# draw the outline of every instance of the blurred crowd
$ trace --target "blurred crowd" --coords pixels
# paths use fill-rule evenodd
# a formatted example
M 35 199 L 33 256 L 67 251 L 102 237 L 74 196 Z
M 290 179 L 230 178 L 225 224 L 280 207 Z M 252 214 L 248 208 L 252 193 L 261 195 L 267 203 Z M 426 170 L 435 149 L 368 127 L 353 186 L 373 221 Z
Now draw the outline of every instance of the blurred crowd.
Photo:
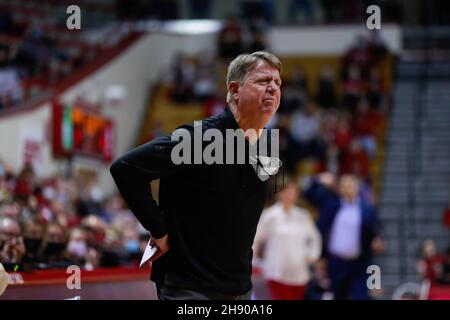
M 107 49 L 111 49 L 126 35 L 120 25 L 116 27 L 105 27 L 100 39 L 87 38 L 80 30 L 70 30 L 66 28 L 67 11 L 68 2 L 48 1 L 20 1 L 0 2 L 0 112 L 15 106 L 35 96 L 65 79 L 95 59 Z M 82 2 L 84 18 L 84 26 L 88 24 L 88 18 L 93 6 Z
M 33 19 L 33 16 L 20 16 L 13 6 L 1 5 L 0 10 L 0 111 L 16 105 L 23 101 L 28 93 L 28 86 L 35 85 L 34 90 L 42 89 L 47 85 L 55 83 L 72 72 L 75 68 L 79 68 L 83 64 L 81 50 L 77 50 L 75 46 L 71 48 L 64 45 L 57 40 L 57 29 L 47 29 L 45 25 Z
M 41 179 L 35 175 L 31 166 L 27 165 L 17 175 L 5 161 L 0 161 L 0 262 L 4 265 L 6 270 L 23 271 L 37 269 L 62 268 L 75 264 L 85 269 L 92 269 L 101 267 L 136 266 L 148 241 L 149 235 L 139 224 L 132 213 L 124 205 L 120 196 L 104 197 L 102 190 L 98 186 L 95 179 L 88 175 L 81 174 L 77 177 L 65 178 L 56 176 L 51 178 Z

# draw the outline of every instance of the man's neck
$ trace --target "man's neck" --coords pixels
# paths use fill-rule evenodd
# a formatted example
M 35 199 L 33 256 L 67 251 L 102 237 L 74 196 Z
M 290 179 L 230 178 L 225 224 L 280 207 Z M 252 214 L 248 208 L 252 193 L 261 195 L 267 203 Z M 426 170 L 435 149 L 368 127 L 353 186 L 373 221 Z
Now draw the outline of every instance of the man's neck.
M 357 196 L 353 197 L 343 197 L 343 201 L 347 204 L 355 204 L 357 202 L 358 198 Z
M 261 135 L 263 131 L 264 127 L 266 123 L 256 120 L 258 119 L 243 116 L 239 111 L 236 105 L 230 103 L 230 109 L 239 127 L 244 131 L 246 139 L 252 144 L 256 142 Z

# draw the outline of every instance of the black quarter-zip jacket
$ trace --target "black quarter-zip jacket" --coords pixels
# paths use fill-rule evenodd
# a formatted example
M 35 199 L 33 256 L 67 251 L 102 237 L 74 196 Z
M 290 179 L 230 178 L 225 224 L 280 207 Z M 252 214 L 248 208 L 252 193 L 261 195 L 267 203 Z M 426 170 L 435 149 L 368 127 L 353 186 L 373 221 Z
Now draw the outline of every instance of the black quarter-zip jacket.
M 246 139 L 246 164 L 173 164 L 171 157 L 172 150 L 179 141 L 172 141 L 170 136 L 164 136 L 137 147 L 114 161 L 110 170 L 114 180 L 122 196 L 139 221 L 156 239 L 168 233 L 170 249 L 166 254 L 153 262 L 151 278 L 156 284 L 162 284 L 166 279 L 179 285 L 212 293 L 243 294 L 251 290 L 252 256 L 252 246 L 258 222 L 266 200 L 269 180 L 264 182 L 259 179 L 248 159 L 248 143 Z M 223 156 L 226 157 L 225 130 L 240 128 L 228 107 L 223 113 L 202 121 L 202 131 L 212 128 L 220 130 L 224 138 Z M 151 196 L 150 181 L 160 178 L 159 203 Z M 192 139 L 195 135 L 193 124 L 180 127 L 189 130 Z M 267 139 L 269 143 L 268 152 L 270 156 L 270 130 Z

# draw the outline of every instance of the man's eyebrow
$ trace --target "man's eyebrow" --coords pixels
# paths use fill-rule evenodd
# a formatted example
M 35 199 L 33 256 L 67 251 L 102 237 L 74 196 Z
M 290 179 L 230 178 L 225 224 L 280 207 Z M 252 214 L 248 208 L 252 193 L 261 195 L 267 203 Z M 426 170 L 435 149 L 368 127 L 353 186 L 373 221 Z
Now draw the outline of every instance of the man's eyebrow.
M 270 78 L 270 79 L 274 78 L 276 80 L 281 80 L 281 77 L 276 77 L 271 74 L 266 74 L 260 73 L 262 74 L 257 74 L 256 73 L 255 78 L 263 78 L 267 79 Z

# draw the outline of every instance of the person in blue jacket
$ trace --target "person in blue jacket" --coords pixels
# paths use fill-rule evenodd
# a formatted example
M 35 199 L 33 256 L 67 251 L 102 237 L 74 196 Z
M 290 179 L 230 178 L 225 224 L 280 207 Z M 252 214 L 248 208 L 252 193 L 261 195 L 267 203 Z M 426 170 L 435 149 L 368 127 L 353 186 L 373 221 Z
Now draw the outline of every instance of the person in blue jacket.
M 335 177 L 330 173 L 324 173 L 312 179 L 304 194 L 306 199 L 319 209 L 317 224 L 323 239 L 323 255 L 326 260 L 334 298 L 338 300 L 346 299 L 365 300 L 369 299 L 367 281 L 369 275 L 366 270 L 371 263 L 373 253 L 380 253 L 383 249 L 383 243 L 379 234 L 376 212 L 375 208 L 366 200 L 359 196 L 359 186 L 358 179 L 352 175 L 344 175 L 340 178 L 336 188 Z

